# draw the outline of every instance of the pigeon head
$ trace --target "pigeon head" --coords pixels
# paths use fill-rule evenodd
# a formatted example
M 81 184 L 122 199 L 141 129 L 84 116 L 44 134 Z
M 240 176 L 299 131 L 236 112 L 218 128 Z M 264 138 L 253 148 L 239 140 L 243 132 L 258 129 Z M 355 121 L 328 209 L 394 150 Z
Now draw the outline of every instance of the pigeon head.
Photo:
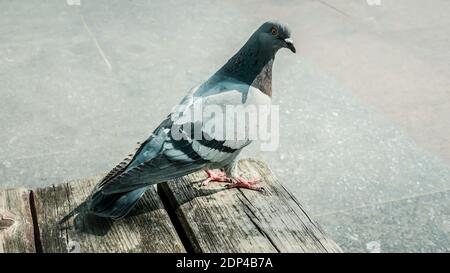
M 289 48 L 293 53 L 297 52 L 290 36 L 291 32 L 287 25 L 277 21 L 268 21 L 263 24 L 253 33 L 249 39 L 243 46 L 220 70 L 216 72 L 214 79 L 220 79 L 224 76 L 243 82 L 260 90 L 269 96 L 272 94 L 272 68 L 276 52 L 282 48 Z
M 295 47 L 291 38 L 291 32 L 288 26 L 278 21 L 268 21 L 263 24 L 254 34 L 258 40 L 262 48 L 272 49 L 275 54 L 278 50 L 282 48 L 286 48 L 290 49 L 293 53 L 297 53 Z

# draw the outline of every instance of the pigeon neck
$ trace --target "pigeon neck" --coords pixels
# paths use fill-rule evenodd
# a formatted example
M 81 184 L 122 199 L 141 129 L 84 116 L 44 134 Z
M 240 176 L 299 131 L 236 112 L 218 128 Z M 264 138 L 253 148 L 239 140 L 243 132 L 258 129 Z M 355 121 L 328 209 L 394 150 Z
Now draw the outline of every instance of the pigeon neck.
M 269 48 L 262 48 L 256 40 L 256 37 L 252 37 L 218 72 L 257 88 L 270 97 L 272 96 L 272 69 L 275 53 L 273 49 Z

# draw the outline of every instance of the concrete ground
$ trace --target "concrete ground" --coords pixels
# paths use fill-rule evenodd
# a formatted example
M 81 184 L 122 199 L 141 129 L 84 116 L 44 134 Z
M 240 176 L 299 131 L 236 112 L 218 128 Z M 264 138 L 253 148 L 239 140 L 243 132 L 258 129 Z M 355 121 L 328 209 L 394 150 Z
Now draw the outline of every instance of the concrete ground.
M 290 189 L 344 250 L 356 252 L 450 252 L 450 120 L 450 1 L 380 0 L 380 5 L 368 5 L 378 0 L 230 1 L 79 1 L 23 1 L 1 0 L 0 5 L 0 169 L 0 188 L 23 186 L 38 187 L 105 172 L 132 150 L 136 142 L 145 139 L 159 122 L 191 87 L 203 81 L 229 58 L 262 22 L 273 17 L 290 23 L 298 51 L 296 56 L 285 50 L 279 53 L 274 68 L 274 103 L 280 106 L 281 136 L 277 152 L 259 152 L 259 145 L 253 145 L 243 154 L 266 160 L 283 183 Z

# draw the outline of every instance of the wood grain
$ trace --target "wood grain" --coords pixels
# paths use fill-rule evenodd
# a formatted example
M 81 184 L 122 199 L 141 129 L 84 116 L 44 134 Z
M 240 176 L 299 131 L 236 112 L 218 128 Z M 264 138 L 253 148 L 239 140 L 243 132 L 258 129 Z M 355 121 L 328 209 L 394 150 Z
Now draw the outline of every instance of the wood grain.
M 36 190 L 35 195 L 35 201 L 37 220 L 40 232 L 40 243 L 43 252 L 186 252 L 154 187 L 148 189 L 144 196 L 130 214 L 126 218 L 116 221 L 106 220 L 86 213 L 84 202 L 94 186 L 103 176 L 99 176 L 79 181 L 76 181 L 55 186 Z
M 0 191 L 0 253 L 14 253 L 35 252 L 35 248 L 33 224 L 30 205 L 30 191 L 22 188 L 17 189 L 3 190 Z
M 310 219 L 296 199 L 279 183 L 270 170 L 263 162 L 255 160 L 241 160 L 239 164 L 240 171 L 246 178 L 261 177 L 265 189 L 264 193 L 243 189 L 223 189 L 224 183 L 211 183 L 205 187 L 199 187 L 198 183 L 206 177 L 200 172 L 159 185 L 159 192 L 167 197 L 176 214 L 192 248 L 196 252 L 341 252 L 341 250 L 332 240 L 327 237 L 317 223 Z

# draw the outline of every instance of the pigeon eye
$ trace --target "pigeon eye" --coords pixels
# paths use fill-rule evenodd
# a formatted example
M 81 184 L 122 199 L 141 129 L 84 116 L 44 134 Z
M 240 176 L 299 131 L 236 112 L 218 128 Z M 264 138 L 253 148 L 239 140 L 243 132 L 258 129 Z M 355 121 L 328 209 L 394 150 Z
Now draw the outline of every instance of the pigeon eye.
M 278 34 L 278 29 L 276 27 L 272 27 L 271 29 L 271 33 L 273 36 L 277 36 Z

